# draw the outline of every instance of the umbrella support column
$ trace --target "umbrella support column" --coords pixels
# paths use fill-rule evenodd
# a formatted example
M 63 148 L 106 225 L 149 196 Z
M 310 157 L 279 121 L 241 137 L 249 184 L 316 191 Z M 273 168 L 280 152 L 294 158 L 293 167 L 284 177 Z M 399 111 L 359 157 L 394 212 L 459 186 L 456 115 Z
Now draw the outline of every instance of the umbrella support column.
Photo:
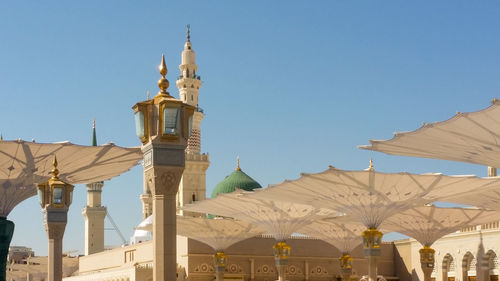
M 368 263 L 368 273 L 369 281 L 377 281 L 377 260 L 378 256 L 366 256 L 366 254 L 364 255 L 367 257 Z
M 6 269 L 7 259 L 10 243 L 13 235 L 14 229 L 14 224 L 12 221 L 8 220 L 4 217 L 0 217 L 0 281 L 6 281 Z
M 62 253 L 63 249 L 62 246 L 63 238 L 67 221 L 67 215 L 68 209 L 63 207 L 64 208 L 60 208 L 49 206 L 43 209 L 44 217 L 44 225 L 47 233 L 48 239 L 48 276 L 47 281 L 62 281 Z
M 353 259 L 350 255 L 349 253 L 344 253 L 342 257 L 338 259 L 340 260 L 341 273 L 342 279 L 345 281 L 349 281 L 352 274 L 352 263 Z
M 144 172 L 145 180 L 149 186 L 153 196 L 153 281 L 175 281 L 177 272 L 176 237 L 176 195 L 184 167 L 164 166 L 155 167 L 153 164 L 153 168 L 148 169 Z M 182 158 L 184 155 L 184 151 L 178 150 L 182 152 Z M 181 163 L 185 163 L 183 157 Z
M 432 272 L 434 268 L 435 261 L 434 257 L 435 251 L 434 249 L 430 248 L 430 246 L 423 246 L 425 247 L 419 250 L 421 267 L 424 275 L 424 281 L 431 281 L 431 278 Z
M 368 261 L 368 273 L 369 281 L 377 281 L 377 259 L 379 255 L 380 257 L 381 252 L 380 247 L 382 240 L 383 234 L 375 228 L 369 228 L 362 233 L 364 250 L 364 254 Z
M 278 273 L 278 280 L 281 281 L 285 281 L 286 279 L 286 269 L 288 265 L 288 258 L 290 254 L 290 249 L 292 248 L 283 241 L 281 241 L 279 242 L 273 246 L 274 255 L 275 259 L 275 263 Z
M 218 251 L 214 256 L 214 263 L 216 274 L 216 281 L 224 281 L 225 266 L 227 261 L 227 255 L 223 254 L 225 253 L 221 251 Z

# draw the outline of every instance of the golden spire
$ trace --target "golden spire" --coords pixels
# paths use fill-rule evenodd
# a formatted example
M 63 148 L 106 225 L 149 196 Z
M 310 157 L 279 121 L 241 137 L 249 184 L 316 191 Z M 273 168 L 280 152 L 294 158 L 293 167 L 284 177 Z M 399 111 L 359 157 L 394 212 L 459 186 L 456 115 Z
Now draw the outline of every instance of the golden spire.
M 57 168 L 58 164 L 57 159 L 55 154 L 54 156 L 53 162 L 52 165 L 53 163 L 53 168 L 51 172 L 52 176 L 52 179 L 58 179 L 59 170 Z
M 187 24 L 186 29 L 187 27 L 187 42 L 190 42 L 190 24 Z
M 370 171 L 374 171 L 373 162 L 372 158 L 371 160 L 370 158 L 369 165 L 369 166 L 367 170 Z
M 235 170 L 237 171 L 241 171 L 240 164 L 240 160 L 238 155 L 237 157 L 237 166 Z
M 160 92 L 158 92 L 157 96 L 170 96 L 168 92 L 165 90 L 167 90 L 169 86 L 169 82 L 165 77 L 167 73 L 167 69 L 164 56 L 162 53 L 162 59 L 161 63 L 159 67 L 159 71 L 162 77 L 162 78 L 159 79 L 158 83 L 159 89 L 160 87 Z

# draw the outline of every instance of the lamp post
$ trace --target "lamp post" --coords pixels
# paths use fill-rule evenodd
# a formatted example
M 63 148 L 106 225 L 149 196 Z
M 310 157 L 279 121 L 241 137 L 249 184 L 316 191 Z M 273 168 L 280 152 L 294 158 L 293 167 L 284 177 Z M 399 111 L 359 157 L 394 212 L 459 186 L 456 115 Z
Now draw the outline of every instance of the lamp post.
M 224 252 L 219 250 L 213 257 L 216 274 L 216 281 L 224 281 L 224 276 L 225 268 L 227 261 L 227 256 Z
M 435 250 L 433 249 L 429 246 L 424 246 L 423 248 L 419 250 L 421 267 L 424 274 L 424 281 L 431 281 L 431 277 L 435 262 Z
M 281 281 L 285 281 L 286 279 L 285 272 L 286 274 L 286 269 L 288 265 L 288 257 L 290 256 L 290 252 L 291 248 L 285 241 L 281 241 L 276 244 L 273 247 L 274 256 L 275 260 L 275 264 L 277 268 L 278 272 L 278 280 Z
M 37 189 L 39 199 L 44 216 L 44 224 L 47 234 L 49 242 L 48 247 L 48 281 L 58 281 L 62 280 L 62 243 L 67 220 L 67 213 L 72 200 L 72 195 L 74 187 L 73 185 L 65 183 L 58 178 L 59 172 L 57 168 L 57 160 L 54 155 L 52 177 L 46 183 L 38 184 Z
M 369 228 L 362 233 L 364 250 L 364 254 L 368 261 L 368 271 L 369 281 L 377 281 L 377 258 L 381 253 L 380 246 L 382 242 L 382 238 L 383 234 L 375 228 Z
M 345 281 L 349 281 L 352 274 L 352 263 L 353 259 L 350 255 L 349 253 L 343 253 L 342 257 L 339 258 L 341 270 L 342 279 Z
M 185 164 L 185 150 L 191 130 L 192 118 L 195 108 L 171 96 L 167 91 L 169 83 L 165 76 L 168 72 L 163 55 L 159 69 L 162 76 L 158 82 L 160 90 L 153 99 L 139 102 L 133 106 L 136 128 L 136 133 L 142 144 L 141 149 L 143 153 L 144 182 L 152 193 L 153 209 L 153 281 L 176 281 L 176 208 L 175 199 Z

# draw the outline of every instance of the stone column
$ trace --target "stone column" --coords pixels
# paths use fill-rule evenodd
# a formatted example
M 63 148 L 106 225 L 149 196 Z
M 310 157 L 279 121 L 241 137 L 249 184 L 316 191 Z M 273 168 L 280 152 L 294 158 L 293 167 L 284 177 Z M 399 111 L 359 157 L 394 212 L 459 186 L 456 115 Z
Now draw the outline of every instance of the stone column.
M 255 279 L 255 259 L 251 258 L 253 259 L 250 259 L 250 281 L 254 281 Z
M 6 270 L 7 258 L 9 250 L 10 243 L 13 235 L 14 229 L 14 224 L 12 221 L 8 220 L 4 217 L 0 217 L 0 281 L 6 281 Z
M 380 246 L 382 242 L 382 238 L 383 234 L 374 227 L 370 227 L 362 233 L 364 252 L 365 257 L 367 258 L 368 264 L 368 275 L 369 281 L 377 281 L 377 258 L 381 255 L 381 251 Z
M 48 238 L 48 268 L 47 281 L 62 281 L 62 252 L 63 250 L 62 245 L 64 233 L 67 221 L 67 215 L 68 209 L 64 207 L 60 208 L 49 206 L 43 209 L 44 217 L 44 224 Z
M 366 255 L 368 262 L 368 273 L 369 281 L 376 281 L 377 279 L 377 260 L 378 256 L 372 255 L 368 255 L 367 257 Z
M 289 245 L 287 245 L 285 241 L 281 241 L 279 242 L 273 246 L 275 262 L 275 265 L 277 269 L 278 273 L 278 280 L 281 281 L 285 281 L 286 279 L 286 269 L 288 266 L 288 258 L 290 254 L 290 249 L 291 249 Z
M 184 151 L 180 150 L 182 157 L 181 166 L 169 166 L 163 165 L 153 166 L 144 172 L 153 197 L 153 281 L 175 281 L 177 269 L 176 254 L 176 195 L 183 170 L 184 156 Z M 172 159 L 161 159 L 167 161 Z
M 352 274 L 352 263 L 353 259 L 348 252 L 344 252 L 342 256 L 339 260 L 340 260 L 341 274 L 343 280 L 345 281 L 349 281 Z
M 431 277 L 435 262 L 435 256 L 434 258 L 435 250 L 431 248 L 429 247 L 431 246 L 424 246 L 423 248 L 419 250 L 420 256 L 421 269 L 422 269 L 424 276 L 424 281 L 431 281 Z

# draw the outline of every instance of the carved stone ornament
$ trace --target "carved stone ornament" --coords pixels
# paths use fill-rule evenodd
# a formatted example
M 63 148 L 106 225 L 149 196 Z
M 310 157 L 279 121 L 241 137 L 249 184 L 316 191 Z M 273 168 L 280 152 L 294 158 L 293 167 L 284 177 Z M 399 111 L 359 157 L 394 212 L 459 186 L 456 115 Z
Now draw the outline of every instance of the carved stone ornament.
M 176 182 L 176 175 L 172 172 L 164 172 L 160 177 L 160 183 L 164 186 L 171 186 L 175 184 Z
M 233 264 L 235 263 L 228 265 L 226 267 L 226 272 L 231 273 L 243 273 L 243 270 L 241 266 L 237 264 Z
M 275 266 L 273 264 L 272 266 L 270 265 L 264 264 L 257 268 L 256 272 L 257 274 L 266 275 L 274 275 L 275 273 L 275 269 L 274 271 Z
M 286 273 L 289 275 L 300 275 L 304 273 L 302 271 L 298 266 L 294 265 L 289 265 L 287 269 L 286 268 Z
M 203 273 L 212 273 L 214 272 L 214 268 L 213 266 L 208 264 L 209 263 L 203 263 L 196 266 L 195 265 L 194 272 Z
M 328 272 L 325 267 L 320 266 L 316 266 L 312 268 L 311 273 L 312 275 L 323 276 L 328 275 Z

